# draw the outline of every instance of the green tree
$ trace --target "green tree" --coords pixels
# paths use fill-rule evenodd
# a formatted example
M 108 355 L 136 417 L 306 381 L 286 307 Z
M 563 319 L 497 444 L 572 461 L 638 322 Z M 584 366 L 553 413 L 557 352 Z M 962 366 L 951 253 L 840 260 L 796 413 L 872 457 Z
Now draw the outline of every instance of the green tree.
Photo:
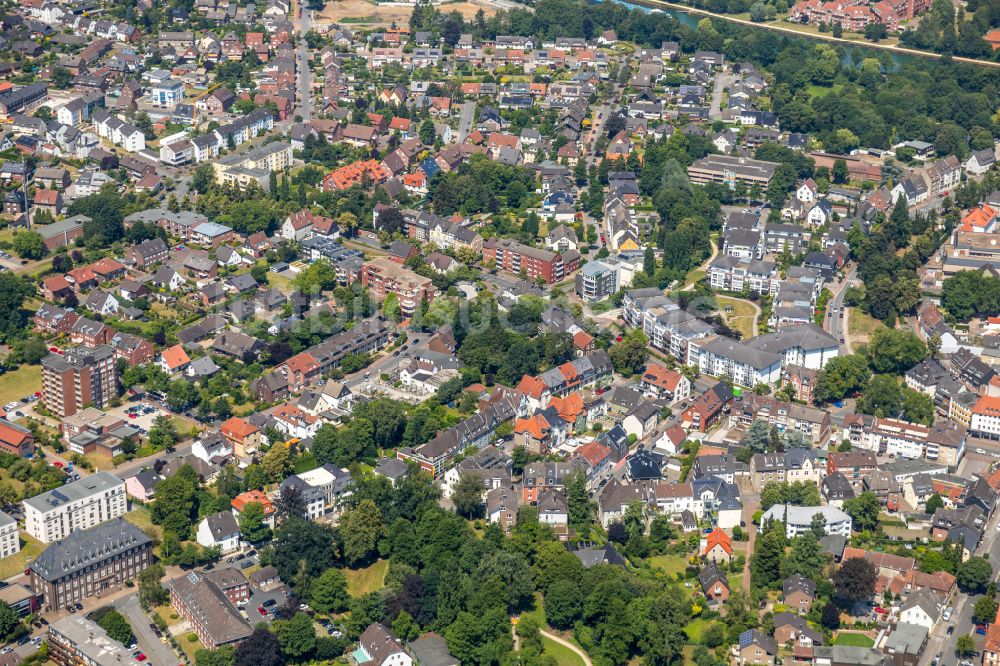
M 169 598 L 167 591 L 162 585 L 161 581 L 165 574 L 163 566 L 159 564 L 154 564 L 140 573 L 138 579 L 138 599 L 143 608 L 149 609 L 167 602 Z
M 381 513 L 373 501 L 369 499 L 364 499 L 353 509 L 346 511 L 341 518 L 339 527 L 343 542 L 343 555 L 346 562 L 354 567 L 369 560 L 377 554 L 379 542 L 386 532 Z
M 976 644 L 972 635 L 963 635 L 958 637 L 955 644 L 955 655 L 959 657 L 967 657 L 975 655 L 977 652 Z
M 916 334 L 912 332 L 888 328 L 880 328 L 873 335 L 870 343 L 867 348 L 868 361 L 873 371 L 882 374 L 902 374 L 924 359 L 928 353 L 926 347 Z
M 956 573 L 956 582 L 960 590 L 968 594 L 974 594 L 983 592 L 992 578 L 992 565 L 984 557 L 973 556 L 958 566 Z
M 632 329 L 624 334 L 622 341 L 614 343 L 608 351 L 615 371 L 627 377 L 640 372 L 644 369 L 648 355 L 648 339 L 641 329 Z
M 801 574 L 813 580 L 820 578 L 822 568 L 824 560 L 819 541 L 815 533 L 809 531 L 793 541 L 790 554 L 782 562 L 782 576 L 786 578 L 795 574 Z
M 195 652 L 195 666 L 236 666 L 236 657 L 235 648 L 231 645 L 226 645 L 214 650 L 200 649 Z
M 933 516 L 938 509 L 944 508 L 944 501 L 938 493 L 933 493 L 927 500 L 925 504 L 925 512 L 928 514 Z
M 856 497 L 844 501 L 843 506 L 844 511 L 852 518 L 854 529 L 859 531 L 874 530 L 878 527 L 878 516 L 881 505 L 876 495 L 867 490 Z
M 157 497 L 152 509 L 151 516 L 154 523 L 162 526 L 164 531 L 185 537 L 190 533 L 191 527 L 196 516 L 196 504 L 198 477 L 191 465 L 183 465 L 177 473 L 161 481 L 157 486 Z
M 835 161 L 831 171 L 831 175 L 834 183 L 841 184 L 846 184 L 849 180 L 849 173 L 846 161 L 842 158 L 835 159 Z
M 279 620 L 274 622 L 274 628 L 283 654 L 295 662 L 302 661 L 312 653 L 316 646 L 316 636 L 312 619 L 306 614 L 300 612 L 294 614 L 289 620 Z
M 12 636 L 15 629 L 18 625 L 20 621 L 18 614 L 7 602 L 0 601 L 0 638 L 5 640 Z
M 565 484 L 568 507 L 568 520 L 570 525 L 579 526 L 589 525 L 593 518 L 595 509 L 594 502 L 590 499 L 585 472 L 577 470 L 566 479 Z
M 14 236 L 12 245 L 14 250 L 17 255 L 24 259 L 35 260 L 41 259 L 44 254 L 46 249 L 43 236 L 39 233 L 35 231 L 22 230 Z
M 268 539 L 271 537 L 271 530 L 264 522 L 264 508 L 262 504 L 258 502 L 249 502 L 239 514 L 239 525 L 242 538 L 249 543 L 259 543 Z
M 384 297 L 382 308 L 382 316 L 391 321 L 398 323 L 401 319 L 401 308 L 399 299 L 395 294 L 390 292 Z
M 474 518 L 482 515 L 484 487 L 482 475 L 474 473 L 462 473 L 452 493 L 452 499 L 458 514 L 467 518 Z
M 424 145 L 429 146 L 434 144 L 436 137 L 436 130 L 433 121 L 428 118 L 421 123 L 418 130 L 418 134 L 421 141 Z
M 348 608 L 350 601 L 350 595 L 348 594 L 346 577 L 340 569 L 330 568 L 325 571 L 313 582 L 311 590 L 311 606 L 320 613 L 339 613 L 344 611 Z
M 871 376 L 866 358 L 857 354 L 839 356 L 829 360 L 824 368 L 819 372 L 814 392 L 814 397 L 817 402 L 829 402 L 839 400 L 851 394 L 864 388 Z
M 974 622 L 978 623 L 987 624 L 993 622 L 996 616 L 998 608 L 997 602 L 990 596 L 986 595 L 981 597 L 975 602 L 972 615 Z
M 839 599 L 853 603 L 871 598 L 874 592 L 877 579 L 877 572 L 874 566 L 863 558 L 856 557 L 846 559 L 835 573 L 833 579 L 835 596 Z
M 545 620 L 552 626 L 558 629 L 569 629 L 582 615 L 584 603 L 584 593 L 579 584 L 569 580 L 558 580 L 552 584 L 544 597 Z
M 10 340 L 13 336 L 21 334 L 24 330 L 27 317 L 25 311 L 22 307 L 24 300 L 34 293 L 34 288 L 25 280 L 9 271 L 0 272 L 0 341 Z
M 115 610 L 111 610 L 103 615 L 98 623 L 107 633 L 110 638 L 117 641 L 125 646 L 131 645 L 133 641 L 133 631 L 128 621 L 122 614 Z

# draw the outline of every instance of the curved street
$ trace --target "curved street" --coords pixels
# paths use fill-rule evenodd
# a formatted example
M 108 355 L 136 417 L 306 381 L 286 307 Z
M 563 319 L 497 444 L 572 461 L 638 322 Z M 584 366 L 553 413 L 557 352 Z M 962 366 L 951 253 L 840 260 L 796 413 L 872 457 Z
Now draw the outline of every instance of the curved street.
M 590 658 L 585 652 L 572 643 L 544 630 L 540 630 L 540 634 L 544 637 L 549 639 L 571 650 L 581 658 L 585 666 L 593 666 Z

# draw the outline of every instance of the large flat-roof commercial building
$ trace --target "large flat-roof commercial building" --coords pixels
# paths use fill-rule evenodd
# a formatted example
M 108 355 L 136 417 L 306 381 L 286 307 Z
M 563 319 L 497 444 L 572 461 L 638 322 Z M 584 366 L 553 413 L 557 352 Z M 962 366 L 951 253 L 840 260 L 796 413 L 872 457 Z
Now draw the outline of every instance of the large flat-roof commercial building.
M 109 472 L 99 472 L 74 482 L 28 499 L 24 500 L 25 518 L 25 532 L 44 543 L 51 543 L 67 537 L 73 533 L 91 528 L 124 515 L 127 511 L 127 500 L 125 482 Z
M 750 187 L 758 184 L 763 192 L 768 186 L 779 164 L 775 163 L 734 156 L 712 154 L 697 160 L 688 167 L 687 172 L 692 183 L 699 184 L 716 183 L 725 185 L 733 189 L 738 183 Z
M 49 659 L 59 666 L 106 666 L 135 663 L 127 648 L 117 641 L 110 638 L 104 629 L 95 623 L 80 615 L 75 615 L 56 621 L 49 625 L 48 631 Z
M 120 517 L 87 530 L 75 532 L 65 539 L 48 546 L 29 567 L 30 586 L 44 601 L 44 610 L 56 610 L 84 600 L 133 580 L 152 563 L 152 540 L 141 530 Z
M 60 418 L 70 417 L 88 405 L 101 409 L 108 405 L 117 394 L 116 358 L 114 349 L 106 344 L 93 348 L 79 347 L 67 350 L 63 354 L 50 354 L 42 360 L 43 380 L 43 400 L 47 409 Z

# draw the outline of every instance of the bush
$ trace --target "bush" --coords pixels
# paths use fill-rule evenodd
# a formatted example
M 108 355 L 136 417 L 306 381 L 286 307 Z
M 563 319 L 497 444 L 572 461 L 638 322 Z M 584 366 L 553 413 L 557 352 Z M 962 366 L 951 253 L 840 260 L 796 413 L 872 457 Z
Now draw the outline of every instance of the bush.
M 198 638 L 196 634 L 192 633 L 187 636 L 187 638 L 188 642 L 193 643 L 197 642 Z

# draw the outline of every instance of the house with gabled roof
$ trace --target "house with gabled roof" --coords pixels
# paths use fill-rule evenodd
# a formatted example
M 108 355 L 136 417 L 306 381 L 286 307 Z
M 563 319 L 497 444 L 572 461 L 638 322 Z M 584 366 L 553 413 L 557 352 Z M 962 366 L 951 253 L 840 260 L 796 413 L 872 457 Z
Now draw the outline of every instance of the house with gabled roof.
M 730 592 L 730 586 L 727 578 L 723 572 L 715 561 L 710 561 L 699 571 L 699 580 L 703 592 L 709 603 L 723 603 L 729 598 Z
M 699 556 L 706 561 L 711 561 L 717 563 L 728 563 L 731 559 L 733 554 L 732 539 L 728 534 L 718 527 L 702 538 L 699 550 Z

